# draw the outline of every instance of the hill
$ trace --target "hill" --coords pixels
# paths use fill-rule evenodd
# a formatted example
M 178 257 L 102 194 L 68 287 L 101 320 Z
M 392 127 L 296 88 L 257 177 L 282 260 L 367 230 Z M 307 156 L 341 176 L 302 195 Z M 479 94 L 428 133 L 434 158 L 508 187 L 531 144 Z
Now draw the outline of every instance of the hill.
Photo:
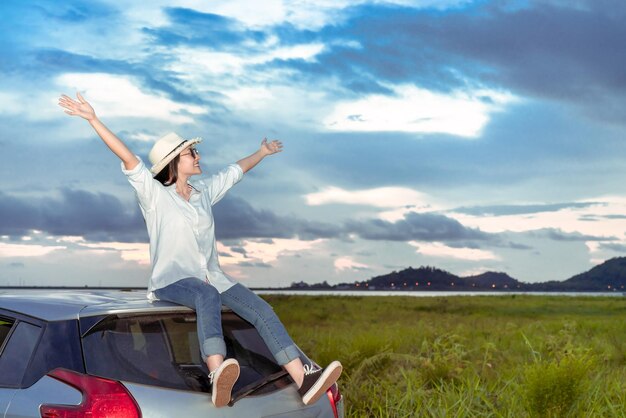
M 619 257 L 608 260 L 586 272 L 574 276 L 564 281 L 552 281 L 540 283 L 523 283 L 502 272 L 495 272 L 491 271 L 476 275 L 462 277 L 435 267 L 423 266 L 416 269 L 412 267 L 399 271 L 395 271 L 358 282 L 330 285 L 326 282 L 319 284 L 310 285 L 302 282 L 292 284 L 291 289 L 298 289 L 377 290 L 451 290 L 460 291 L 497 290 L 542 291 L 586 291 L 590 292 L 601 291 L 626 291 L 626 257 Z
M 618 257 L 606 261 L 599 265 L 594 267 L 588 271 L 574 276 L 562 282 L 564 287 L 577 291 L 594 291 L 598 290 L 607 291 L 611 291 L 615 289 L 620 291 L 624 291 L 626 287 L 626 257 Z

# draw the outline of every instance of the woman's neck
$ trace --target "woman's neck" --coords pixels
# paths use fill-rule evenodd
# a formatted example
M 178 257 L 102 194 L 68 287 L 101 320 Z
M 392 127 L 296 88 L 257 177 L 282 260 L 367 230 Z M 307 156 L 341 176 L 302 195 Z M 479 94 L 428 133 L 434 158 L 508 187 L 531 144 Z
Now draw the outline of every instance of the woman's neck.
M 191 189 L 188 183 L 188 180 L 189 176 L 179 176 L 177 179 L 175 187 L 177 193 L 187 200 L 189 200 L 189 198 L 191 193 Z

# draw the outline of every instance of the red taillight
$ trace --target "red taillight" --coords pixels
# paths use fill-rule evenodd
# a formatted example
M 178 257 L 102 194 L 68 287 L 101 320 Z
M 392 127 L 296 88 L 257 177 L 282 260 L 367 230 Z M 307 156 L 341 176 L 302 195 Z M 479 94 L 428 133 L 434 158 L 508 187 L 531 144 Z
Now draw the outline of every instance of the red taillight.
M 341 400 L 341 396 L 340 392 L 336 383 L 330 387 L 327 391 L 327 395 L 329 399 L 334 415 L 335 418 L 339 418 L 337 405 L 340 400 Z
M 64 369 L 56 369 L 47 374 L 60 381 L 70 385 L 81 391 L 83 395 L 83 401 L 78 405 L 41 405 L 40 410 L 41 418 L 141 418 L 141 412 L 134 399 L 127 390 L 120 382 L 87 375 Z

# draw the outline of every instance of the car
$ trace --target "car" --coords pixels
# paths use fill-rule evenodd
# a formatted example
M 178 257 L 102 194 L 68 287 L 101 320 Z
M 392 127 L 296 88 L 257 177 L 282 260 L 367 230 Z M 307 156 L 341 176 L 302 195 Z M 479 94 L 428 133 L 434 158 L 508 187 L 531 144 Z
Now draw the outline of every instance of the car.
M 212 405 L 207 366 L 201 358 L 198 343 L 195 312 L 186 307 L 163 301 L 149 301 L 144 291 L 84 289 L 0 289 L 0 418 L 105 417 L 123 418 L 264 417 L 343 417 L 343 399 L 336 383 L 314 404 L 305 406 L 298 395 L 296 386 L 283 368 L 279 366 L 253 326 L 225 307 L 222 311 L 223 331 L 229 357 L 235 358 L 240 362 L 241 374 L 233 390 L 231 401 L 227 407 L 217 408 Z M 303 361 L 311 362 L 303 353 Z

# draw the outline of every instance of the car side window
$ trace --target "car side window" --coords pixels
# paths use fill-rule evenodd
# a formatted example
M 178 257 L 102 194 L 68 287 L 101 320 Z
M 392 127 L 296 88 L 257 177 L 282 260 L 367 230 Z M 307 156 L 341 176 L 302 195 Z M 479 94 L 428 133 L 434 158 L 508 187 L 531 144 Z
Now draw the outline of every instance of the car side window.
M 0 317 L 0 353 L 1 355 L 4 345 L 4 343 L 8 336 L 13 326 L 14 322 L 15 321 L 8 318 Z
M 4 349 L 0 354 L 0 387 L 19 387 L 25 371 L 31 358 L 41 332 L 41 328 L 26 322 L 19 321 L 15 326 L 15 328 L 4 345 Z

